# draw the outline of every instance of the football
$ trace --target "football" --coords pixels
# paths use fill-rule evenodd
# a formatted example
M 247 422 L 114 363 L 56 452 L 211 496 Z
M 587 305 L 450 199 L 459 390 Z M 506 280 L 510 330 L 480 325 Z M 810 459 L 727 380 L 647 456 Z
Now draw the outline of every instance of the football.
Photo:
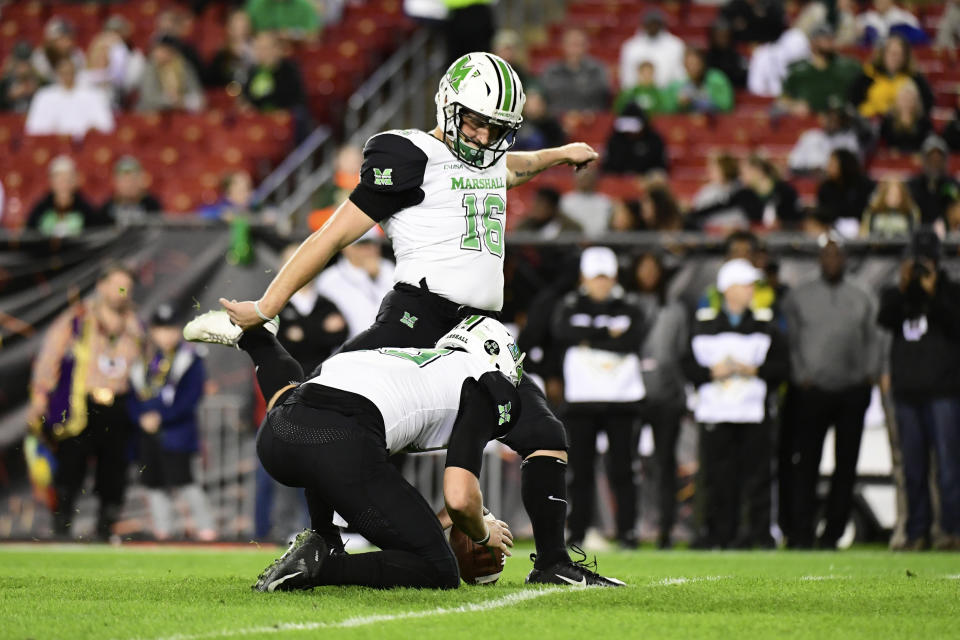
M 488 548 L 475 543 L 464 533 L 455 526 L 450 531 L 450 544 L 456 556 L 462 580 L 468 584 L 479 584 L 486 585 L 495 584 L 501 575 L 506 558 L 505 554 L 501 550 Z

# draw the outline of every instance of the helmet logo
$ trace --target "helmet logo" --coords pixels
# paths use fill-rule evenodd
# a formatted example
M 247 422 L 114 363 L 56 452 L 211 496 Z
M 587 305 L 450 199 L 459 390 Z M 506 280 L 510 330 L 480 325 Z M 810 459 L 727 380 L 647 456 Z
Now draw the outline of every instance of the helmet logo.
M 469 55 L 464 55 L 450 68 L 447 74 L 447 79 L 454 92 L 459 92 L 459 86 L 473 68 L 469 63 L 470 60 Z
M 500 348 L 496 341 L 492 339 L 490 339 L 484 342 L 484 348 L 487 353 L 495 356 L 500 354 Z

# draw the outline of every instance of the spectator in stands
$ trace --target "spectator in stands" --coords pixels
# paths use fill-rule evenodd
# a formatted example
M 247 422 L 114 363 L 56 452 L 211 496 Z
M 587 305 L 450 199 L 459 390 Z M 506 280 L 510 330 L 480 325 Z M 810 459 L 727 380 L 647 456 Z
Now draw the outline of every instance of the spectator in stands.
M 775 41 L 757 46 L 752 51 L 749 63 L 747 85 L 750 92 L 756 95 L 770 97 L 780 97 L 783 92 L 783 82 L 787 78 L 790 65 L 810 57 L 810 38 L 815 29 L 827 20 L 827 8 L 817 1 L 806 5 L 794 21 L 793 25 L 779 36 Z
M 10 111 L 20 113 L 24 113 L 28 111 L 31 101 L 41 85 L 41 79 L 34 69 L 30 61 L 32 50 L 31 46 L 25 40 L 16 43 L 10 56 L 5 63 L 0 80 L 0 111 Z
M 169 36 L 163 36 L 154 43 L 140 84 L 137 110 L 151 112 L 172 110 L 201 111 L 206 101 L 198 75 L 182 55 Z
M 28 135 L 69 135 L 75 138 L 82 138 L 89 129 L 96 129 L 105 133 L 111 133 L 114 127 L 114 120 L 107 96 L 98 90 L 76 84 L 76 70 L 73 60 L 68 57 L 63 57 L 56 64 L 57 83 L 40 89 L 34 96 L 27 115 L 25 130 Z
M 880 138 L 887 148 L 906 153 L 910 153 L 919 151 L 927 137 L 932 133 L 933 129 L 931 121 L 924 113 L 919 93 L 915 84 L 911 80 L 900 85 L 893 108 L 882 119 L 880 130 Z
M 886 180 L 879 185 L 868 206 L 863 216 L 861 231 L 862 235 L 896 236 L 905 237 L 910 236 L 912 232 L 918 228 L 921 222 L 920 212 L 913 200 L 906 185 L 898 180 Z
M 845 250 L 838 234 L 820 236 L 820 275 L 791 289 L 783 303 L 791 359 L 790 394 L 783 419 L 782 445 L 788 446 L 789 467 L 779 470 L 792 490 L 792 499 L 781 508 L 790 510 L 788 544 L 791 548 L 809 548 L 813 546 L 816 527 L 817 485 L 826 430 L 834 426 L 835 467 L 826 508 L 826 526 L 818 541 L 818 547 L 833 549 L 846 528 L 853 507 L 853 493 L 865 413 L 870 401 L 872 383 L 879 378 L 880 350 L 876 328 L 876 303 L 872 296 L 845 276 Z
M 609 221 L 612 215 L 613 201 L 608 195 L 597 191 L 597 184 L 599 177 L 599 169 L 594 166 L 588 166 L 575 173 L 574 180 L 574 189 L 564 194 L 560 201 L 560 209 L 563 215 L 577 222 L 588 236 L 602 235 L 607 229 Z
M 654 441 L 654 458 L 656 466 L 657 501 L 659 513 L 657 548 L 664 549 L 672 547 L 671 531 L 675 522 L 677 495 L 677 468 L 676 449 L 681 427 L 681 419 L 686 410 L 685 380 L 681 365 L 688 341 L 688 312 L 681 302 L 668 302 L 666 296 L 666 277 L 661 259 L 655 253 L 645 253 L 636 261 L 634 271 L 641 306 L 649 328 L 640 352 L 643 369 L 642 374 L 646 395 L 641 417 L 652 426 Z
M 193 27 L 193 15 L 184 8 L 175 5 L 158 15 L 156 31 L 154 35 L 155 40 L 163 39 L 171 46 L 177 50 L 197 77 L 202 77 L 204 70 L 203 62 L 197 50 L 189 40 Z
M 761 274 L 748 260 L 736 259 L 723 264 L 717 276 L 717 287 L 723 298 L 721 309 L 699 309 L 691 330 L 691 339 L 682 363 L 687 380 L 697 387 L 698 395 L 695 417 L 700 426 L 700 460 L 702 479 L 698 486 L 704 488 L 704 529 L 697 546 L 709 548 L 772 548 L 774 543 L 769 531 L 771 522 L 771 485 L 770 468 L 772 438 L 766 410 L 767 393 L 788 376 L 789 356 L 785 342 L 771 321 L 774 314 L 768 310 L 751 311 L 750 304 L 754 297 L 754 286 Z M 743 512 L 749 514 L 746 529 L 740 527 Z
M 683 216 L 679 205 L 671 192 L 667 181 L 659 179 L 647 180 L 646 188 L 639 201 L 639 228 L 648 231 L 679 231 L 683 229 Z
M 899 282 L 882 290 L 878 318 L 879 324 L 894 334 L 890 358 L 890 371 L 898 434 L 906 482 L 907 502 L 906 549 L 919 550 L 929 547 L 933 518 L 928 484 L 931 454 L 935 455 L 940 504 L 940 529 L 945 534 L 938 547 L 960 550 L 960 457 L 956 454 L 960 446 L 960 287 L 940 266 L 940 241 L 934 232 L 924 229 L 914 235 L 907 256 L 901 264 Z
M 588 55 L 588 40 L 586 34 L 578 28 L 571 28 L 564 33 L 562 42 L 563 60 L 552 63 L 543 71 L 538 82 L 543 91 L 548 106 L 554 113 L 599 111 L 608 109 L 610 101 L 610 83 L 606 68 L 603 64 Z
M 896 34 L 915 44 L 926 44 L 929 40 L 916 17 L 907 11 L 895 5 L 894 0 L 872 0 L 873 9 L 860 14 L 857 18 L 857 26 L 863 44 L 871 44 L 884 41 L 891 33 Z
M 522 86 L 527 94 L 528 101 L 524 111 L 524 124 L 527 124 L 526 110 L 529 106 L 529 100 L 530 92 L 534 85 L 532 76 L 528 69 L 527 54 L 523 40 L 518 32 L 511 29 L 501 29 L 494 36 L 492 43 L 492 50 L 494 54 L 505 60 L 516 73 L 520 80 Z
M 901 86 L 911 80 L 915 83 L 920 95 L 924 113 L 929 113 L 934 101 L 930 86 L 922 75 L 914 70 L 912 56 L 909 43 L 900 35 L 891 35 L 885 42 L 872 62 L 864 65 L 862 73 L 854 82 L 850 89 L 850 101 L 857 105 L 861 114 L 868 118 L 885 115 L 893 108 Z
M 663 104 L 664 100 L 663 95 L 665 91 L 656 86 L 654 64 L 648 60 L 640 63 L 637 76 L 637 82 L 634 86 L 622 89 L 615 99 L 613 109 L 616 114 L 621 114 L 628 104 L 634 104 L 647 114 L 654 115 L 665 111 Z
M 523 125 L 517 135 L 514 150 L 538 150 L 562 145 L 566 143 L 566 134 L 560 121 L 550 112 L 543 93 L 537 87 L 527 90 L 525 85 L 526 102 L 523 111 Z
M 376 319 L 381 300 L 393 288 L 394 263 L 383 257 L 381 247 L 381 234 L 376 226 L 342 251 L 342 257 L 334 264 L 326 268 L 317 278 L 316 291 L 335 305 L 345 317 L 348 331 L 347 339 L 351 339 L 371 325 Z
M 91 228 L 108 224 L 110 222 L 99 217 L 78 189 L 75 163 L 69 156 L 61 155 L 54 158 L 49 164 L 49 177 L 50 191 L 32 209 L 27 220 L 27 228 L 34 229 L 48 236 L 59 237 L 78 235 Z
M 44 28 L 44 40 L 42 45 L 33 51 L 31 61 L 36 72 L 44 82 L 55 82 L 59 80 L 59 75 L 56 70 L 58 61 L 64 58 L 72 60 L 74 69 L 79 70 L 85 68 L 85 58 L 83 53 L 76 43 L 73 25 L 65 19 L 54 16 L 47 23 Z
M 305 372 L 312 371 L 331 355 L 341 345 L 348 339 L 349 329 L 347 321 L 337 306 L 318 292 L 319 281 L 311 281 L 292 296 L 288 304 L 280 313 L 281 327 L 278 338 L 281 344 L 302 367 Z M 281 264 L 285 264 L 300 245 L 294 244 L 285 248 L 281 257 Z M 349 292 L 356 294 L 357 290 L 343 283 L 339 297 L 343 300 Z M 376 243 L 372 243 L 372 247 L 380 247 Z
M 683 62 L 687 78 L 683 80 L 675 80 L 663 91 L 661 105 L 664 112 L 672 113 L 679 112 L 714 113 L 730 111 L 733 107 L 733 89 L 729 81 L 720 70 L 706 68 L 703 51 L 689 47 L 685 53 Z
M 202 209 L 199 214 L 203 219 L 230 221 L 238 217 L 249 216 L 252 208 L 253 188 L 252 180 L 248 172 L 242 171 L 228 172 L 223 178 L 221 186 L 221 196 L 217 202 Z
M 708 45 L 705 56 L 705 62 L 708 68 L 716 69 L 723 72 L 733 86 L 738 89 L 746 88 L 747 70 L 747 62 L 737 49 L 734 42 L 730 23 L 719 17 L 711 26 L 710 31 Z
M 845 237 L 855 237 L 859 234 L 861 219 L 876 185 L 865 173 L 857 156 L 846 149 L 837 149 L 831 153 L 827 165 L 825 178 L 818 187 L 817 196 L 817 220 L 828 229 L 834 227 Z
M 614 205 L 609 224 L 608 231 L 615 232 L 623 232 L 642 230 L 640 219 L 640 202 L 637 200 L 618 201 L 614 201 Z
M 663 139 L 651 124 L 646 114 L 636 104 L 628 104 L 623 111 L 614 121 L 612 133 L 608 139 L 602 167 L 605 172 L 616 173 L 646 173 L 652 170 L 667 168 L 666 148 Z
M 114 190 L 112 195 L 102 206 L 99 214 L 102 219 L 110 221 L 112 224 L 124 226 L 145 221 L 153 214 L 159 213 L 162 209 L 160 202 L 152 194 L 147 191 L 144 174 L 140 163 L 135 157 L 127 155 L 122 157 L 115 163 L 114 168 L 113 180 Z
M 666 30 L 666 16 L 657 8 L 647 10 L 642 19 L 643 29 L 621 45 L 619 68 L 619 81 L 622 89 L 629 89 L 637 84 L 640 64 L 647 61 L 654 65 L 656 86 L 664 89 L 674 82 L 685 79 L 683 60 L 685 46 L 682 40 Z
M 251 22 L 248 14 L 244 10 L 238 9 L 232 12 L 227 20 L 226 33 L 226 38 L 222 46 L 215 54 L 207 68 L 205 81 L 208 86 L 224 87 L 236 82 L 236 91 L 240 89 L 245 82 L 253 62 L 253 56 L 251 42 Z
M 957 235 L 960 234 L 960 197 L 949 204 L 946 210 L 945 217 L 945 233 Z
M 766 43 L 776 41 L 786 29 L 786 21 L 782 4 L 774 0 L 730 0 L 720 11 L 719 15 L 731 25 L 734 39 L 737 43 Z
M 570 232 L 583 233 L 583 227 L 577 222 L 564 215 L 560 209 L 560 195 L 557 190 L 549 187 L 541 187 L 537 191 L 528 213 L 517 225 L 517 231 L 532 231 L 545 238 L 553 238 L 562 232 Z
M 452 64 L 462 56 L 475 51 L 489 51 L 496 27 L 496 19 L 492 8 L 493 0 L 443 0 L 439 3 L 446 9 L 446 18 L 443 27 L 446 38 L 448 64 Z
M 96 491 L 100 502 L 96 528 L 97 538 L 109 539 L 123 506 L 127 472 L 127 447 L 132 426 L 127 411 L 130 366 L 141 355 L 143 332 L 132 305 L 135 274 L 121 263 L 110 263 L 100 273 L 93 296 L 72 305 L 55 319 L 45 335 L 33 366 L 28 420 L 32 433 L 56 448 L 56 463 L 53 482 L 56 494 L 53 530 L 58 537 L 75 537 L 76 498 L 83 489 L 89 458 L 96 457 Z
M 859 33 L 857 25 L 857 18 L 858 0 L 836 0 L 836 19 L 834 23 L 836 26 L 836 33 L 835 44 L 839 47 L 851 47 L 856 45 L 859 40 Z
M 938 51 L 945 54 L 955 61 L 957 60 L 957 53 L 960 46 L 960 0 L 949 0 L 943 14 L 941 15 L 934 46 Z
M 251 23 L 255 32 L 272 31 L 286 39 L 293 40 L 313 39 L 320 33 L 321 25 L 316 5 L 308 0 L 247 0 L 245 10 L 250 17 Z
M 104 33 L 115 34 L 116 38 L 112 42 L 109 53 L 111 73 L 114 85 L 119 89 L 124 97 L 138 88 L 146 65 L 146 57 L 143 53 L 133 42 L 133 27 L 127 19 L 119 15 L 114 15 L 109 18 L 104 25 Z
M 783 94 L 778 101 L 781 106 L 795 115 L 805 116 L 812 112 L 818 113 L 826 111 L 832 100 L 845 98 L 851 84 L 861 73 L 859 62 L 845 56 L 839 55 L 835 52 L 834 31 L 828 24 L 824 23 L 815 28 L 810 36 L 811 54 L 809 59 L 796 62 L 790 66 L 787 77 L 783 85 Z
M 742 184 L 754 194 L 759 205 L 748 207 L 748 211 L 753 212 L 754 217 L 759 212 L 759 218 L 751 218 L 750 222 L 755 225 L 760 224 L 768 228 L 795 228 L 799 226 L 800 216 L 797 191 L 791 184 L 781 178 L 775 166 L 768 159 L 752 153 L 740 166 L 740 179 Z
M 750 218 L 757 216 L 755 201 L 740 182 L 740 163 L 738 159 L 726 153 L 718 153 L 710 156 L 707 162 L 707 182 L 695 195 L 692 202 L 693 208 L 687 215 L 686 223 L 687 227 L 726 230 L 748 227 Z
M 955 101 L 954 112 L 952 120 L 944 127 L 942 134 L 943 138 L 949 148 L 953 152 L 960 152 L 960 90 L 954 89 L 957 91 Z
M 806 130 L 800 137 L 788 156 L 788 166 L 793 173 L 805 173 L 822 172 L 826 170 L 830 155 L 836 149 L 845 149 L 855 154 L 858 158 L 862 157 L 860 142 L 854 123 L 854 116 L 843 99 L 833 96 L 830 100 L 830 105 L 826 111 L 817 116 L 822 128 Z
M 293 60 L 283 57 L 282 49 L 276 35 L 268 31 L 256 34 L 253 43 L 254 66 L 250 70 L 247 82 L 243 88 L 243 95 L 246 101 L 260 111 L 291 110 L 305 106 L 305 96 L 299 68 Z
M 617 284 L 617 255 L 608 247 L 589 247 L 582 252 L 580 264 L 581 280 L 579 289 L 567 294 L 554 311 L 553 334 L 564 350 L 563 365 L 565 411 L 564 420 L 568 433 L 571 476 L 570 489 L 569 539 L 571 544 L 581 545 L 593 518 L 596 487 L 594 468 L 597 434 L 605 431 L 609 443 L 607 473 L 615 500 L 617 539 L 623 548 L 636 548 L 636 489 L 632 467 L 633 453 L 636 449 L 633 433 L 637 410 L 645 396 L 639 354 L 645 332 L 646 321 L 635 299 Z
M 77 73 L 76 80 L 78 85 L 92 88 L 102 91 L 107 97 L 112 106 L 118 106 L 123 93 L 122 78 L 114 78 L 111 67 L 110 52 L 114 43 L 119 39 L 114 33 L 103 32 L 93 39 L 88 49 L 86 67 Z
M 907 182 L 910 194 L 920 211 L 922 224 L 929 225 L 945 222 L 946 209 L 960 198 L 960 184 L 948 174 L 948 151 L 945 142 L 938 136 L 932 134 L 923 142 L 923 170 Z
M 144 354 L 131 366 L 130 379 L 132 390 L 127 406 L 132 422 L 138 426 L 140 480 L 146 488 L 154 538 L 167 541 L 174 532 L 174 496 L 182 499 L 189 506 L 192 537 L 204 541 L 213 541 L 216 534 L 212 511 L 200 485 L 193 478 L 192 461 L 200 446 L 197 412 L 204 395 L 205 368 L 195 346 L 183 340 L 181 324 L 176 321 L 173 307 L 162 303 L 152 315 L 148 329 L 149 343 Z

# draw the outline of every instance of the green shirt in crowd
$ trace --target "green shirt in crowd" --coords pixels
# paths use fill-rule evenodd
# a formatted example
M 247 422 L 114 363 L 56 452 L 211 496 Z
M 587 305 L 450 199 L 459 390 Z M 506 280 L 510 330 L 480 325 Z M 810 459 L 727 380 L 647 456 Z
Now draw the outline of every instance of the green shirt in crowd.
M 704 111 L 727 112 L 733 108 L 734 100 L 734 93 L 731 83 L 723 72 L 716 69 L 706 69 L 703 80 L 699 86 L 695 85 L 689 80 L 675 81 L 665 88 L 661 94 L 660 109 L 665 113 L 673 113 L 684 111 L 706 112 Z M 686 97 L 689 101 L 684 105 L 680 104 L 681 97 Z
M 854 60 L 840 55 L 833 57 L 825 68 L 821 69 L 806 60 L 797 62 L 790 66 L 787 77 L 783 85 L 783 93 L 786 98 L 805 101 L 813 112 L 827 111 L 831 97 L 835 96 L 845 103 L 850 86 L 861 73 L 861 65 Z
M 309 0 L 248 0 L 245 9 L 250 18 L 254 31 L 273 30 L 282 30 L 299 31 L 309 34 L 316 33 L 320 27 L 320 22 L 315 5 Z
M 614 104 L 614 112 L 618 114 L 622 112 L 629 104 L 636 104 L 647 114 L 651 114 L 663 113 L 661 93 L 661 90 L 654 86 L 635 86 L 635 87 L 621 91 L 616 98 Z

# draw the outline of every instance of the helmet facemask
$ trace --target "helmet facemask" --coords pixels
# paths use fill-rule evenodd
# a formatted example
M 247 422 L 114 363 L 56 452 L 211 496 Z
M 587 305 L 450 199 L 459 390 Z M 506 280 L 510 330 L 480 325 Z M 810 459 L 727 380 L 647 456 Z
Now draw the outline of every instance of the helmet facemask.
M 485 116 L 455 102 L 443 108 L 444 118 L 443 130 L 446 143 L 450 149 L 459 160 L 475 168 L 484 169 L 496 164 L 507 151 L 513 147 L 520 125 L 510 123 Z M 466 135 L 463 130 L 464 118 L 478 120 L 480 125 L 488 128 L 488 142 L 484 144 Z

